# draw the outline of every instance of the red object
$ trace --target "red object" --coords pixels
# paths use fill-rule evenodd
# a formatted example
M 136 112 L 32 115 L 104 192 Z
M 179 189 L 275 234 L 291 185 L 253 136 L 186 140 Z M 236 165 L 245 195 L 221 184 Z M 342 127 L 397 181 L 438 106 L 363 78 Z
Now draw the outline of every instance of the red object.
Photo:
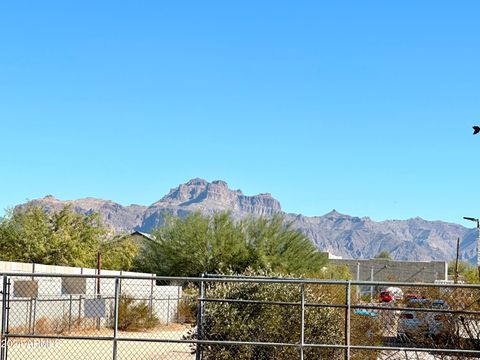
M 387 291 L 382 291 L 380 294 L 380 301 L 383 302 L 392 302 L 390 301 L 394 300 L 394 296 L 391 292 Z

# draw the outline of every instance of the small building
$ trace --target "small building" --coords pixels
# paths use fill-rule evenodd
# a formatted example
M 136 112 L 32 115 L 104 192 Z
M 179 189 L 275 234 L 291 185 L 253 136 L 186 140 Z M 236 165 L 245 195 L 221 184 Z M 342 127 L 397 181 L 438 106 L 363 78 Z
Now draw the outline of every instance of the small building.
M 145 240 L 151 240 L 151 241 L 155 240 L 155 237 L 153 235 L 143 232 L 137 231 L 132 232 L 134 233 L 129 234 L 129 236 L 135 239 L 137 239 L 140 241 L 138 242 L 143 242 Z
M 340 256 L 335 255 L 328 251 L 323 252 L 321 253 L 324 254 L 329 260 L 332 259 L 342 259 L 342 257 Z

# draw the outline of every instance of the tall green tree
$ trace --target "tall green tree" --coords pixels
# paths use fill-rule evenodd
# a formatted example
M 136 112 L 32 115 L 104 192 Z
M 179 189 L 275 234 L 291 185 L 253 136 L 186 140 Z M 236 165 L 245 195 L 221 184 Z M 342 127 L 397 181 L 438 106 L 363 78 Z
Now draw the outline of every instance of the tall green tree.
M 184 218 L 165 215 L 164 225 L 152 232 L 155 240 L 147 241 L 139 259 L 137 263 L 141 270 L 153 272 L 159 275 L 184 276 L 197 276 L 203 272 L 216 273 L 231 270 L 242 270 L 248 262 L 249 253 L 244 240 L 243 235 L 238 226 L 227 213 L 217 213 L 210 218 L 199 213 L 193 213 Z
M 256 269 L 270 269 L 274 271 L 291 274 L 310 274 L 318 272 L 326 264 L 326 259 L 315 247 L 307 237 L 284 222 L 282 217 L 264 218 L 248 218 L 241 221 L 235 221 L 229 213 L 223 212 L 208 216 L 197 213 L 193 213 L 184 218 L 174 217 L 166 215 L 165 225 L 153 232 L 155 240 L 147 242 L 138 262 L 141 269 L 162 275 L 179 276 L 197 276 L 204 272 L 211 273 L 242 272 L 249 267 Z
M 58 211 L 47 212 L 40 207 L 31 205 L 25 208 L 9 212 L 5 218 L 0 222 L 0 260 L 46 264 L 83 267 L 94 267 L 96 263 L 96 256 L 99 251 L 103 253 L 103 262 L 105 268 L 129 269 L 138 250 L 126 239 L 112 238 L 107 229 L 103 224 L 98 214 L 94 213 L 88 215 L 76 213 L 68 206 Z
M 261 218 L 248 218 L 242 221 L 241 226 L 245 231 L 247 245 L 251 252 L 252 265 L 261 269 L 270 269 L 276 272 L 280 272 L 288 274 L 318 274 L 327 262 L 326 256 L 318 251 L 315 246 L 307 236 L 300 232 L 292 228 L 291 224 L 285 222 L 283 216 L 277 215 L 271 218 L 259 217 Z
M 391 255 L 387 250 L 384 250 L 375 256 L 375 259 L 382 259 L 393 260 L 392 256 Z
M 115 236 L 112 238 L 103 239 L 100 243 L 99 250 L 102 255 L 102 267 L 106 269 L 123 270 L 132 270 L 134 267 L 136 258 L 139 253 L 140 245 L 133 240 L 130 236 L 121 234 Z

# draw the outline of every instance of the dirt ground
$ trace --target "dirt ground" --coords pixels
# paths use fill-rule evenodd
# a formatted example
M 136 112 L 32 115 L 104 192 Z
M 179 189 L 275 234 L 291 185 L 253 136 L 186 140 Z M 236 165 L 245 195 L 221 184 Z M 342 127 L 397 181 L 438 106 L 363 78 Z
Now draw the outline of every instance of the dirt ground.
M 95 360 L 112 359 L 113 345 L 112 340 L 86 340 L 40 339 L 27 339 L 11 338 L 8 344 L 8 360 Z M 117 360 L 192 360 L 196 357 L 190 353 L 191 349 L 189 344 L 161 343 L 155 343 L 135 341 L 135 339 L 147 338 L 152 339 L 180 339 L 192 327 L 181 325 L 172 325 L 146 332 L 119 332 L 118 337 L 132 338 L 132 341 L 118 341 Z M 85 332 L 70 334 L 80 336 L 112 336 L 112 331 L 104 330 L 93 334 Z

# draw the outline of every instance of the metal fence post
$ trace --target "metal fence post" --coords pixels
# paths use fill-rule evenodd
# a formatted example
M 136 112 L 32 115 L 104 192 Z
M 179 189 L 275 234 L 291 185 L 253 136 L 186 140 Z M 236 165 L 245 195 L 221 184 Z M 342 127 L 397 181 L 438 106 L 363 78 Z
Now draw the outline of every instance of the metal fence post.
M 180 308 L 181 292 L 181 288 L 179 285 L 177 288 L 177 298 L 176 315 L 176 321 L 179 322 L 179 315 L 180 317 L 179 311 L 178 309 Z
M 200 295 L 198 300 L 197 309 L 197 340 L 203 340 L 203 300 L 205 292 L 205 286 L 203 278 L 204 278 L 204 274 L 202 272 L 201 278 L 202 276 L 202 280 L 200 282 Z M 196 352 L 196 360 L 201 360 L 202 358 L 202 348 L 201 344 L 197 343 Z
M 374 268 L 372 265 L 370 275 L 370 281 L 373 282 L 374 278 Z M 370 302 L 374 301 L 373 300 L 373 285 L 371 285 L 370 288 Z
M 357 267 L 356 280 L 359 281 L 360 281 L 360 262 L 357 262 Z M 356 289 L 356 297 L 357 301 L 359 300 L 361 295 L 360 290 L 360 286 L 357 286 Z
M 300 360 L 304 360 L 304 356 L 305 330 L 305 293 L 304 284 L 301 284 L 300 291 L 301 289 L 301 331 L 300 336 L 301 334 L 300 343 Z
M 349 280 L 346 284 L 346 293 L 345 291 L 346 298 L 345 319 L 345 347 L 346 345 L 345 352 L 345 360 L 350 360 L 350 345 L 351 319 L 350 315 L 351 307 L 351 283 Z
M 29 308 L 28 313 L 29 311 L 28 322 L 28 332 L 29 334 L 33 334 L 32 330 L 32 323 L 33 305 L 33 297 L 30 297 L 29 304 Z
M 69 314 L 68 329 L 69 333 L 71 331 L 72 315 L 72 307 L 73 297 L 74 296 L 70 295 L 69 300 Z
M 117 340 L 118 334 L 118 316 L 119 300 L 120 284 L 120 280 L 119 278 L 115 278 L 115 287 L 114 314 L 114 322 L 113 326 L 114 330 L 113 339 L 113 350 L 112 359 L 115 360 L 117 359 L 117 348 L 118 344 Z
M 4 351 L 4 360 L 8 359 L 8 348 L 9 350 L 8 343 L 9 325 L 10 303 L 10 279 L 6 276 L 4 280 L 6 281 L 6 291 L 4 294 L 6 307 L 5 305 L 5 317 L 4 338 L 5 342 Z
M 155 280 L 153 278 L 154 275 L 152 273 L 152 278 L 150 286 L 150 292 L 149 305 L 150 317 L 154 316 L 153 315 L 153 305 L 154 287 L 154 282 Z
M 78 316 L 77 320 L 78 324 L 77 323 L 78 328 L 81 328 L 81 323 L 82 323 L 81 319 L 82 307 L 82 295 L 79 295 L 79 301 Z
M 167 299 L 167 325 L 169 325 L 170 321 L 170 297 L 168 294 Z
M 34 298 L 33 301 L 33 309 L 32 326 L 32 334 L 35 335 L 36 321 L 37 303 L 37 298 Z
M 7 345 L 8 342 L 5 336 L 6 326 L 6 319 L 7 313 L 6 309 L 7 305 L 6 297 L 7 291 L 7 279 L 6 275 L 3 275 L 2 280 L 2 307 L 1 312 L 2 316 L 1 323 L 1 332 L 0 336 L 1 340 L 0 360 L 5 360 L 5 352 Z

